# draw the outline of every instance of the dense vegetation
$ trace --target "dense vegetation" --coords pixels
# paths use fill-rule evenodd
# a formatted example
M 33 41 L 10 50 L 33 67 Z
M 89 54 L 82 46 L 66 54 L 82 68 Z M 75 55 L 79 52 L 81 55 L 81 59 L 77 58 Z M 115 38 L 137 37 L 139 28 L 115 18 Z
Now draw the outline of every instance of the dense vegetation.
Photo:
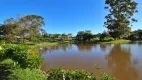
M 28 48 L 28 46 L 20 45 L 2 45 L 1 47 L 0 54 L 0 58 L 1 56 L 0 61 L 1 61 L 0 63 L 1 71 L 0 69 L 1 76 L 0 74 L 0 79 L 5 80 L 3 79 L 16 80 L 24 80 L 25 77 L 26 79 L 26 77 L 30 79 L 39 78 L 40 80 L 44 80 L 42 79 L 45 78 L 40 72 L 39 68 L 43 61 L 38 55 L 28 53 L 29 46 Z
M 25 16 L 22 17 L 18 16 L 17 17 L 16 19 L 13 18 L 7 19 L 3 22 L 5 23 L 0 26 L 1 39 L 5 40 L 8 43 L 23 43 L 27 40 L 33 41 L 35 42 L 39 42 L 37 41 L 41 40 L 41 34 L 45 32 L 42 28 L 42 27 L 44 24 L 44 18 L 40 17 L 42 16 L 34 15 L 29 15 Z

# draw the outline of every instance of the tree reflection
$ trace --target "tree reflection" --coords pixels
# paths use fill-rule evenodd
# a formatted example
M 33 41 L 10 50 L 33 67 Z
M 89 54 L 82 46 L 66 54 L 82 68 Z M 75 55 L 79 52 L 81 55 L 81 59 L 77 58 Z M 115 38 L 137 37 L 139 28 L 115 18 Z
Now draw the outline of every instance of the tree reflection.
M 72 44 L 62 44 L 58 47 L 61 47 L 59 48 L 65 51 L 68 49 L 66 48 L 70 48 L 71 49 L 72 48 Z
M 111 47 L 111 44 L 100 44 L 100 49 L 103 51 L 105 51 L 109 48 L 107 47 Z
M 78 50 L 83 52 L 86 51 L 84 52 L 88 52 L 92 51 L 92 48 L 96 46 L 93 44 L 76 44 L 76 45 L 78 48 Z
M 133 64 L 131 60 L 131 56 L 130 47 L 129 49 L 123 48 L 119 45 L 114 45 L 114 46 L 111 51 L 106 57 L 106 58 L 108 61 L 108 66 L 112 71 L 112 75 L 121 80 L 137 80 L 138 78 L 138 73 L 136 69 L 134 64 Z

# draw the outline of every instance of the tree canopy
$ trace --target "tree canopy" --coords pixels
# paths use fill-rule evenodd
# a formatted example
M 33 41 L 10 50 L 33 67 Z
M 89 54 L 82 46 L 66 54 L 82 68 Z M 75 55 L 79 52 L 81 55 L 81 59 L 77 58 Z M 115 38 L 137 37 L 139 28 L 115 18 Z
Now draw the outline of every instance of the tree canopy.
M 43 25 L 44 27 L 44 18 L 40 16 L 36 15 L 26 15 L 28 16 L 19 17 L 19 16 L 15 19 L 13 18 L 7 19 L 3 22 L 5 23 L 1 25 L 0 28 L 0 32 L 2 35 L 5 41 L 6 40 L 8 42 L 12 43 L 17 42 L 18 39 L 23 39 L 23 43 L 25 38 L 30 40 L 37 41 L 40 35 L 45 32 L 42 28 Z
M 78 32 L 76 37 L 78 41 L 90 41 L 93 37 L 93 35 L 91 31 L 90 30 L 86 30 L 84 31 L 80 31 Z
M 130 27 L 132 23 L 137 21 L 136 19 L 132 18 L 133 14 L 138 12 L 137 7 L 138 3 L 134 2 L 136 1 L 128 0 L 106 0 L 105 3 L 106 4 L 105 9 L 106 9 L 110 12 L 109 13 L 106 17 L 105 15 L 106 21 L 104 24 L 105 27 L 109 30 L 110 34 L 113 38 L 119 38 L 130 31 L 131 28 Z

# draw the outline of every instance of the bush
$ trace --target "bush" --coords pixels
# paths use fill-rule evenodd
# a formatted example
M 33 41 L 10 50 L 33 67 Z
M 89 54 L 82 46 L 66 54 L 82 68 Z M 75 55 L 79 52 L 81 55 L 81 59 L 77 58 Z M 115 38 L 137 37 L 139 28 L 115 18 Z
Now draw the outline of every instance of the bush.
M 70 80 L 96 80 L 96 78 L 93 74 L 83 71 L 82 72 L 77 70 L 64 70 L 57 68 L 59 69 L 52 69 L 47 72 L 48 76 L 49 74 L 48 79 L 51 80 L 65 80 L 63 79 Z
M 1 58 L 0 67 L 0 79 L 5 80 L 44 80 L 47 78 L 39 71 L 41 70 L 38 70 L 40 66 L 41 65 L 43 60 L 37 55 L 32 54 L 28 53 L 28 51 L 29 47 L 22 45 L 3 45 L 1 50 L 0 51 L 0 60 Z
M 11 73 L 12 75 L 12 70 L 19 68 L 19 67 L 14 61 L 10 59 L 7 59 L 1 62 L 0 63 L 0 79 L 3 80 L 8 80 L 8 77 Z
M 5 41 L 4 40 L 0 40 L 0 45 L 5 44 Z
M 32 69 L 32 70 L 28 68 L 24 69 L 18 69 L 11 71 L 14 72 L 10 75 L 9 75 L 8 79 L 11 80 L 46 80 L 47 79 L 45 75 L 40 72 L 40 70 L 36 69 Z
M 43 60 L 37 55 L 28 53 L 28 51 L 29 47 L 24 45 L 5 45 L 1 47 L 3 48 L 0 52 L 0 57 L 2 57 L 1 61 L 2 60 L 9 58 L 15 61 L 16 62 L 18 62 L 21 67 L 24 68 L 29 68 L 33 69 L 34 68 L 38 69 L 42 63 Z
M 65 70 L 58 68 L 56 69 L 52 69 L 47 72 L 48 76 L 48 79 L 51 80 L 116 80 L 116 79 L 111 77 L 105 73 L 103 73 L 99 76 L 95 76 L 94 74 L 86 72 L 86 71 L 72 70 Z
M 42 60 L 39 56 L 32 54 L 34 55 L 28 55 L 24 65 L 22 66 L 26 65 L 25 68 L 28 68 L 26 67 L 33 69 L 39 69 L 41 64 L 43 63 L 43 58 Z M 22 64 L 22 63 L 21 62 L 21 64 Z

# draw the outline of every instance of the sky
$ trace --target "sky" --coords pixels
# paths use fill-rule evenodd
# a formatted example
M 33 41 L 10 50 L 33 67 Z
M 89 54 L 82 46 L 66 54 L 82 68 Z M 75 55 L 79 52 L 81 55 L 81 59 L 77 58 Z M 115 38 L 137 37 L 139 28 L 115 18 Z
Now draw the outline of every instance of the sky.
M 0 0 L 0 23 L 1 25 L 4 21 L 4 20 L 12 17 L 16 17 L 19 14 L 23 16 L 31 14 L 35 14 L 44 17 L 45 21 L 45 26 L 42 27 L 48 32 L 46 33 L 71 33 L 74 35 L 79 31 L 87 30 L 91 30 L 94 33 L 100 33 L 107 29 L 104 27 L 103 26 L 106 19 L 104 18 L 107 14 L 108 13 L 107 10 L 104 9 L 105 4 L 105 0 Z M 134 0 L 137 1 L 139 3 L 138 7 L 139 13 L 135 14 L 135 16 L 134 16 L 138 21 L 138 22 L 133 24 L 132 30 L 141 29 L 142 29 L 142 0 Z

